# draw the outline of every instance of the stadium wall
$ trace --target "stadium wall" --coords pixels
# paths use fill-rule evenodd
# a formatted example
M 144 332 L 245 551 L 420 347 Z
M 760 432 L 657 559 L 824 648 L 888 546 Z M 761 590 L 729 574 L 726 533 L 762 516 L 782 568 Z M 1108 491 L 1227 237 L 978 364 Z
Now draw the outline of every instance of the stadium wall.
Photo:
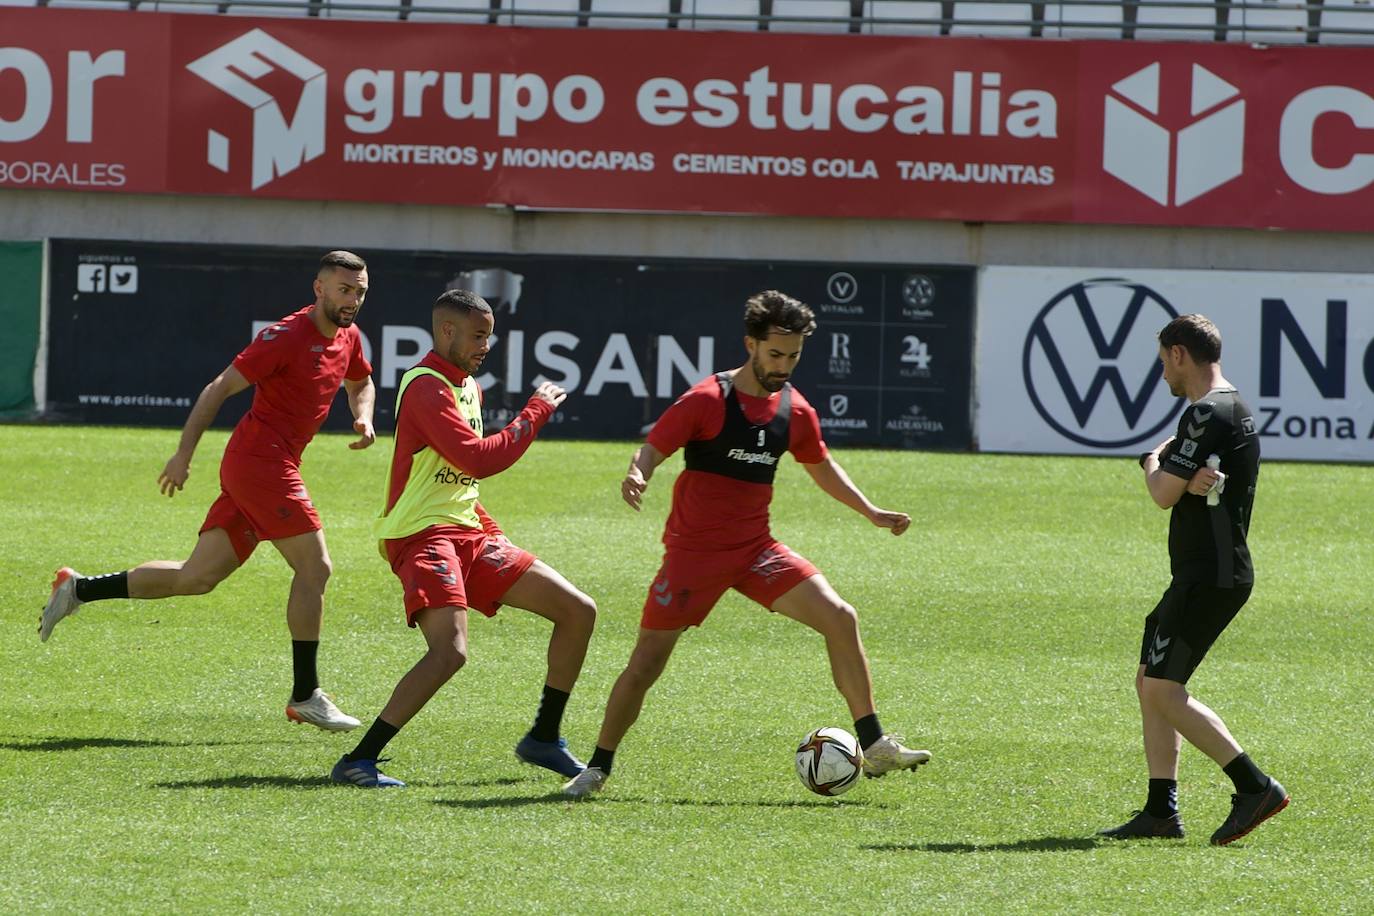
M 1368 269 L 1368 234 L 1348 232 L 1262 231 L 1244 229 L 1052 224 L 1016 224 L 829 218 L 569 212 L 367 203 L 0 189 L 0 240 L 64 237 L 141 241 L 371 248 L 632 257 L 674 257 L 891 263 L 1028 264 L 1047 266 L 1129 266 L 1155 268 L 1356 272 Z

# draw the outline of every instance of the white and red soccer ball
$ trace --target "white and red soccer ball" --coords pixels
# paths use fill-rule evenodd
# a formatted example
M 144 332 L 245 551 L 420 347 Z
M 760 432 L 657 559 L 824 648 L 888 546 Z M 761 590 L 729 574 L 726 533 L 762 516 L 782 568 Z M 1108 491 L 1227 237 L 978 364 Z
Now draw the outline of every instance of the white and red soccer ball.
M 796 770 L 801 783 L 811 791 L 824 796 L 835 796 L 845 793 L 856 784 L 861 774 L 863 758 L 856 738 L 845 730 L 837 727 L 824 727 L 811 732 L 796 750 Z

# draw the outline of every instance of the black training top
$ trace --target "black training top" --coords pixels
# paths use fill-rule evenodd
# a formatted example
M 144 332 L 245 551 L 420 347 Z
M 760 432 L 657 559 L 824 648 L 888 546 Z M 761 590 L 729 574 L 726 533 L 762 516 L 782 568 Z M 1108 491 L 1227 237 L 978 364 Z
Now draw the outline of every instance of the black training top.
M 1253 570 L 1246 540 L 1259 469 L 1260 448 L 1253 414 L 1234 388 L 1220 388 L 1209 392 L 1183 412 L 1175 438 L 1161 455 L 1161 469 L 1187 480 L 1214 454 L 1220 456 L 1220 471 L 1226 475 L 1225 487 L 1218 506 L 1208 507 L 1206 497 L 1185 493 L 1172 509 L 1168 542 L 1173 577 L 1183 581 L 1208 582 L 1224 588 L 1253 584 Z
M 688 441 L 684 447 L 685 467 L 691 470 L 709 472 L 744 481 L 772 485 L 779 459 L 787 450 L 790 442 L 791 384 L 784 383 L 776 412 L 768 424 L 760 426 L 750 423 L 743 413 L 733 382 L 728 373 L 717 373 L 716 378 L 724 397 L 724 420 L 719 434 L 713 439 Z

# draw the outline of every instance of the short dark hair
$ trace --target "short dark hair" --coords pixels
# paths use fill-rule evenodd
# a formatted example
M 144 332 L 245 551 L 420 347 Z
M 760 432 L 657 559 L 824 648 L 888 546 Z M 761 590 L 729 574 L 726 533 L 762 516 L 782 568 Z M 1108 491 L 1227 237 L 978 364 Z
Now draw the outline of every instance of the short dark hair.
M 1173 318 L 1159 333 L 1158 338 L 1160 346 L 1166 349 L 1176 346 L 1183 346 L 1196 363 L 1218 363 L 1221 358 L 1221 334 L 1213 322 L 1201 314 L 1188 314 Z
M 484 298 L 472 291 L 459 289 L 450 289 L 441 294 L 436 300 L 433 307 L 435 311 L 443 309 L 461 312 L 465 314 L 476 313 L 491 314 L 493 310 L 489 304 Z
M 805 304 L 794 298 L 776 290 L 765 290 L 754 295 L 747 299 L 744 318 L 746 333 L 751 337 L 763 341 L 775 327 L 785 333 L 809 336 L 816 328 L 813 311 Z
M 365 262 L 360 256 L 345 250 L 334 250 L 325 254 L 320 261 L 319 272 L 335 268 L 353 271 L 359 271 L 366 270 L 367 266 Z

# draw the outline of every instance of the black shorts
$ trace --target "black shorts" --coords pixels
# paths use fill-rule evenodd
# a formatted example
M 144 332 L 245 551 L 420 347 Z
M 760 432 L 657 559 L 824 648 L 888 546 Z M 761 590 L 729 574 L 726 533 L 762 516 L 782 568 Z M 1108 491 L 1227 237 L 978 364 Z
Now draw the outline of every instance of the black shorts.
M 1223 589 L 1204 582 L 1182 582 L 1174 580 L 1145 622 L 1139 663 L 1145 667 L 1145 676 L 1173 681 L 1185 684 L 1215 641 L 1247 601 L 1251 591 L 1250 584 Z

